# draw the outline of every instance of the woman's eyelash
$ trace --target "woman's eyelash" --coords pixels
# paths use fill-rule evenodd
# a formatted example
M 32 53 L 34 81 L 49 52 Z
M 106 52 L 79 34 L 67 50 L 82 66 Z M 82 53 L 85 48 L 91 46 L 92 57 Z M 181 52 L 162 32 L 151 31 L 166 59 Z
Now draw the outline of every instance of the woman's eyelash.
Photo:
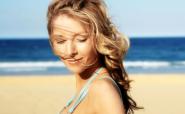
M 64 40 L 58 40 L 55 42 L 60 43 L 64 43 L 66 41 Z
M 76 38 L 78 41 L 83 42 L 87 40 L 87 36 L 86 36 L 78 35 L 80 36 L 76 36 Z
M 88 39 L 86 38 L 84 39 L 76 39 L 81 42 L 84 42 Z

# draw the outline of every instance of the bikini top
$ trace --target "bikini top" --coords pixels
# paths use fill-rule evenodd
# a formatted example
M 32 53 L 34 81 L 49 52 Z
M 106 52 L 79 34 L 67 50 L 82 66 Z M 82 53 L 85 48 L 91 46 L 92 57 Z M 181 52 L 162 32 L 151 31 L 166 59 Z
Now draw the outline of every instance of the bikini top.
M 84 99 L 88 92 L 89 87 L 92 81 L 96 78 L 103 68 L 102 66 L 101 68 L 97 69 L 94 73 L 82 88 L 80 91 L 80 92 L 77 97 L 77 99 L 73 106 L 71 106 L 71 109 L 70 107 L 68 111 L 67 109 L 67 114 L 72 114 L 73 112 L 83 99 Z M 67 108 L 72 102 L 76 96 L 75 94 L 74 96 L 72 96 L 60 112 L 59 114 L 62 114 L 63 110 Z M 118 88 L 120 94 L 121 96 L 121 92 L 117 84 L 116 83 L 111 77 L 107 76 L 100 76 L 102 77 L 98 79 L 106 78 L 111 79 Z

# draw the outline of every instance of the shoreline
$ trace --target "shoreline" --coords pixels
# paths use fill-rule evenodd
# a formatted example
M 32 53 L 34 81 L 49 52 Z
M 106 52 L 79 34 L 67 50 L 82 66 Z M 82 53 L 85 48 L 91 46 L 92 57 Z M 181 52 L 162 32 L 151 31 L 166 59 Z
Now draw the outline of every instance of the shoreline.
M 51 76 L 62 77 L 60 76 L 64 77 L 69 76 L 73 76 L 73 74 L 71 73 L 55 73 L 57 74 L 53 73 L 49 74 L 45 73 L 27 73 L 29 74 L 23 73 L 16 73 L 12 74 L 6 73 L 8 74 L 0 74 L 0 77 L 38 77 L 36 76 L 43 77 L 47 76 L 49 77 Z M 129 77 L 132 76 L 139 76 L 148 75 L 155 76 L 153 75 L 158 76 L 173 76 L 177 75 L 181 76 L 185 76 L 185 71 L 183 72 L 167 72 L 169 73 L 165 72 L 140 72 L 128 73 L 127 71 L 127 73 Z

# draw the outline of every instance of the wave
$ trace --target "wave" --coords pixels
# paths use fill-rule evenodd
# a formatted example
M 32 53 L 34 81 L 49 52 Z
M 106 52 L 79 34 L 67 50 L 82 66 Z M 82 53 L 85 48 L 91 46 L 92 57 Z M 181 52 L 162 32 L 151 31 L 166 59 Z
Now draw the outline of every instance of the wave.
M 16 67 L 14 68 L 19 67 L 25 68 L 28 67 L 64 67 L 64 64 L 62 62 L 58 61 L 50 61 L 44 62 L 45 61 L 41 62 L 1 62 L 0 64 L 0 68 L 5 68 Z
M 35 62 L 31 61 L 29 62 L 0 62 L 0 68 L 31 68 L 29 67 L 38 68 L 55 67 L 65 67 L 64 63 L 63 63 L 59 61 L 43 61 Z M 178 66 L 185 66 L 185 61 L 171 61 L 173 62 L 167 61 L 126 61 L 122 63 L 126 66 L 124 67 L 141 67 L 145 68 L 146 66 L 146 68 L 153 67 L 153 68 L 157 67 L 161 67 Z
M 126 67 L 136 67 L 149 68 L 149 67 L 152 68 L 163 67 L 167 67 L 171 65 L 171 63 L 166 61 L 159 61 L 161 62 L 157 61 L 127 61 L 124 63 Z
M 126 67 L 135 67 L 150 68 L 155 68 L 168 67 L 172 67 L 170 66 L 176 67 L 181 66 L 185 66 L 185 61 L 125 61 L 124 64 Z
M 48 69 L 53 67 L 55 68 L 59 68 L 64 67 L 64 64 L 62 62 L 58 61 L 50 61 L 44 62 L 46 61 L 40 62 L 33 62 L 29 61 L 31 62 L 0 62 L 0 74 L 4 72 L 12 72 L 16 73 L 21 72 L 44 72 L 48 71 Z
M 34 74 L 40 73 L 42 74 L 57 73 L 61 74 L 65 73 L 69 73 L 67 69 L 65 67 L 64 63 L 63 63 L 60 61 L 42 61 L 36 62 L 30 61 L 28 62 L 0 62 L 0 74 L 31 74 L 36 73 Z M 136 71 L 136 72 L 140 71 L 144 72 L 155 71 L 153 72 L 165 71 L 165 68 L 168 72 L 172 70 L 177 71 L 184 71 L 185 65 L 185 61 L 124 61 L 123 63 L 124 65 L 127 69 L 128 70 L 132 72 Z

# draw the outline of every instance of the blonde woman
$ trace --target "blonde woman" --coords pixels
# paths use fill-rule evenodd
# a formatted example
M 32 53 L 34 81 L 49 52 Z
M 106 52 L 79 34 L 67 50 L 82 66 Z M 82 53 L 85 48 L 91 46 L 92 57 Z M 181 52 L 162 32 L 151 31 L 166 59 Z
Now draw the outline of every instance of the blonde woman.
M 139 108 L 136 103 L 129 95 L 130 81 L 122 63 L 124 56 L 128 50 L 129 44 L 128 39 L 120 34 L 112 23 L 108 17 L 106 10 L 105 3 L 101 0 L 54 0 L 48 8 L 48 31 L 52 48 L 55 55 L 59 57 L 66 67 L 74 73 L 76 81 L 76 91 L 74 96 L 69 100 L 59 114 L 129 114 L 133 113 L 133 110 Z

